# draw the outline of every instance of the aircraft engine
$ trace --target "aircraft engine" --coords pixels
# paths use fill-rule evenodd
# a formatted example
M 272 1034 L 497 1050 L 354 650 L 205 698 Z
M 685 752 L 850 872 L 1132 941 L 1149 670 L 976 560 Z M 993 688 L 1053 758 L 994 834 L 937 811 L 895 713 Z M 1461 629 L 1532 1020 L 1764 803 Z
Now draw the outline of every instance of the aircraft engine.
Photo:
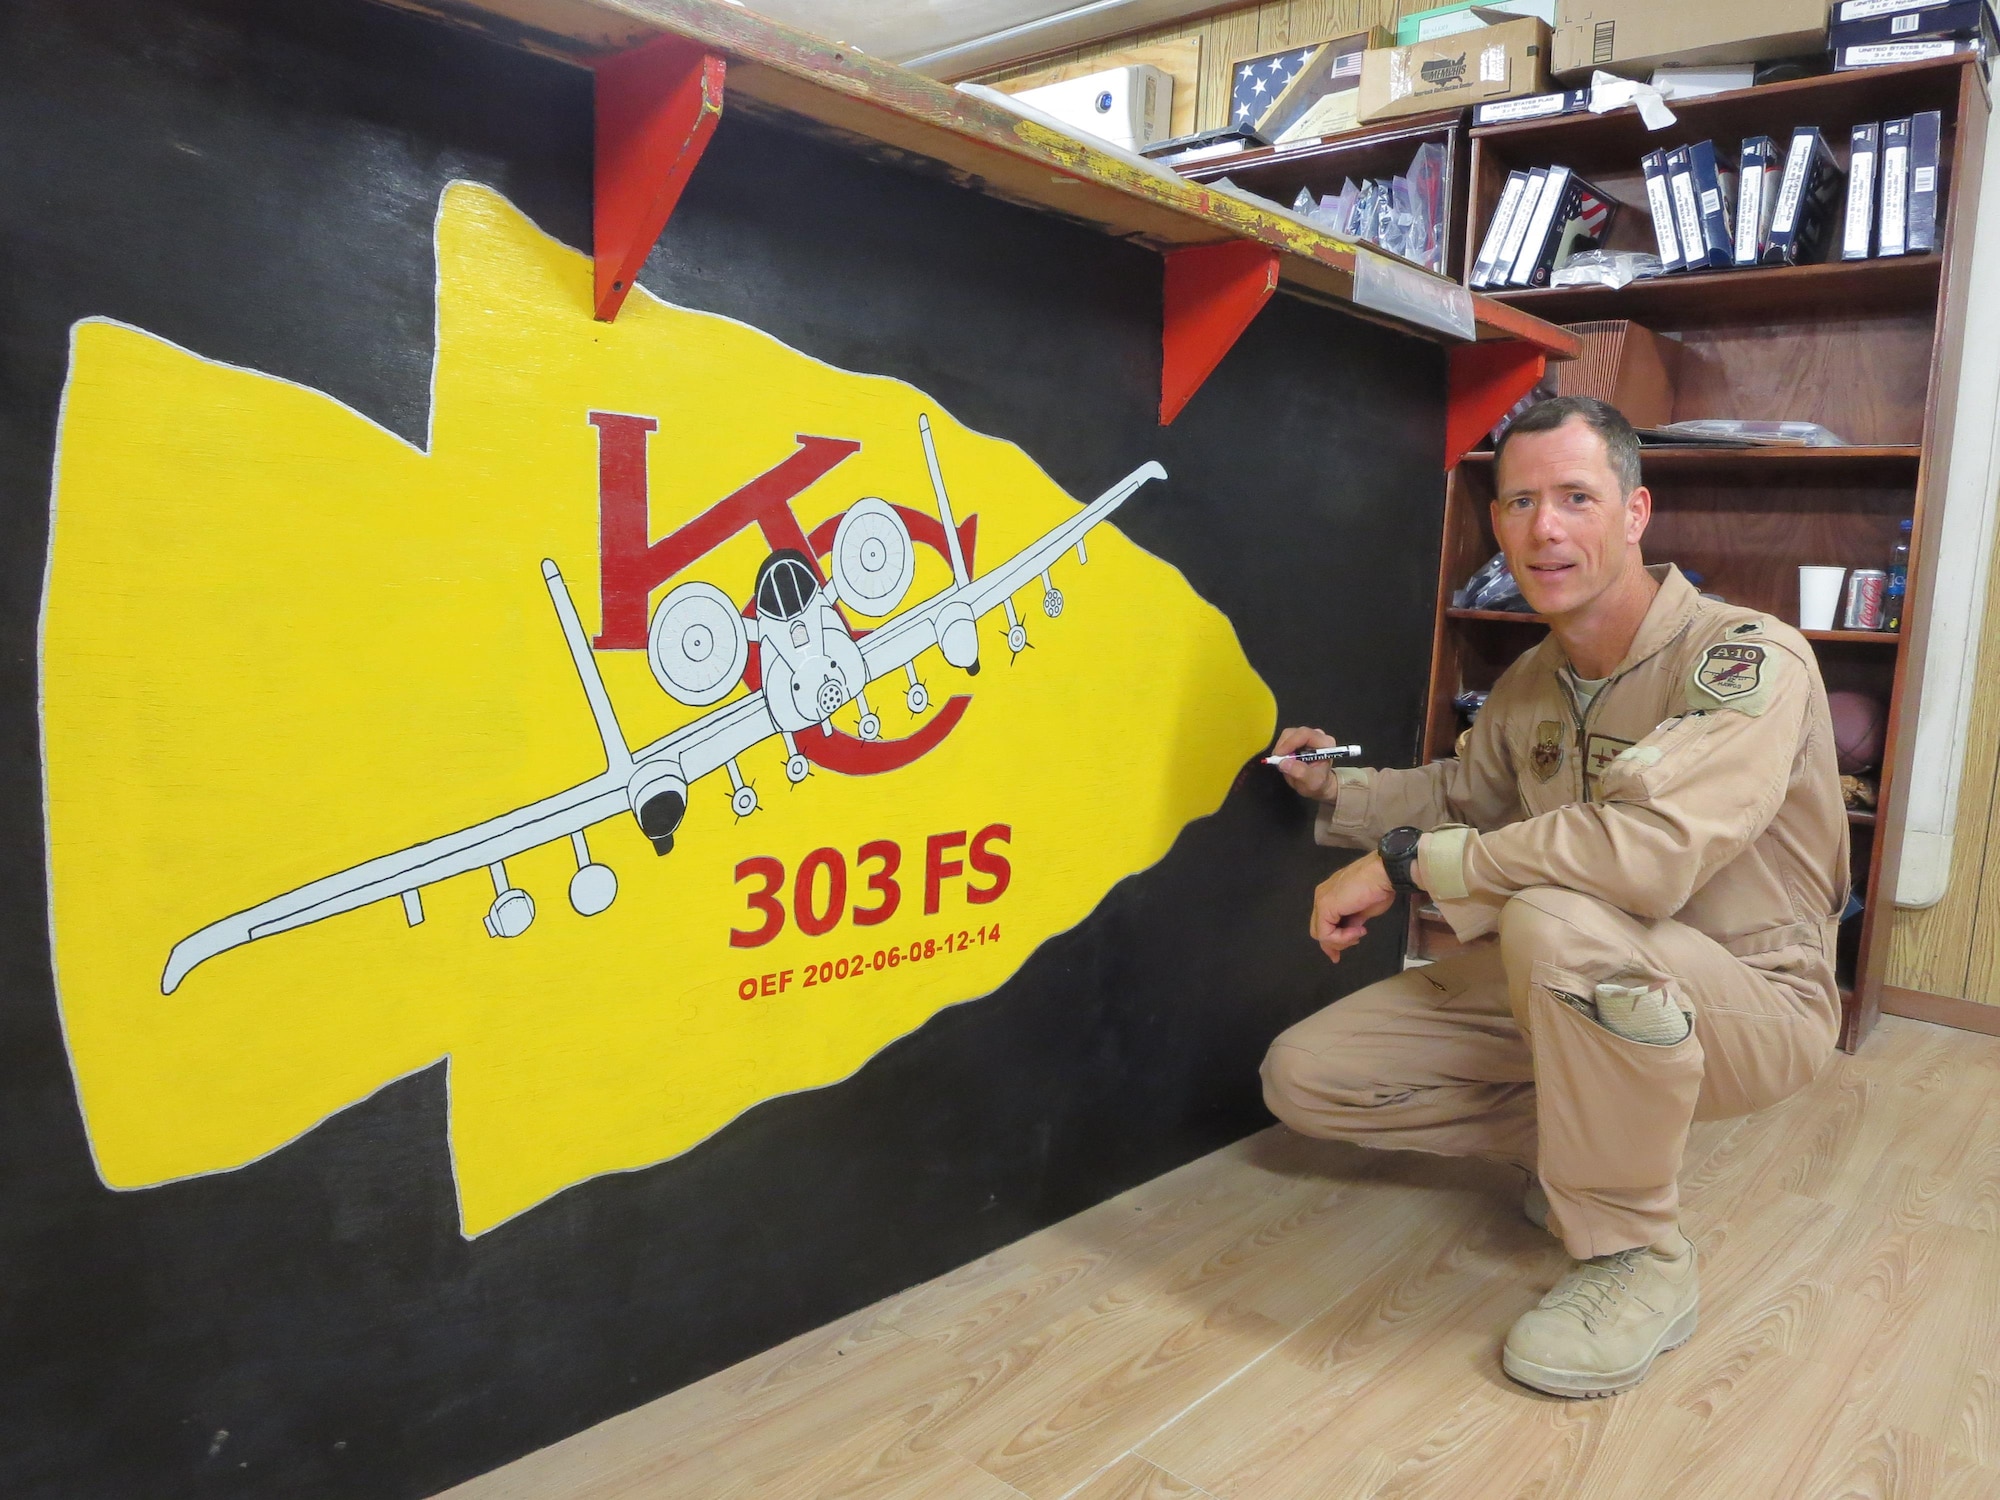
M 534 920 L 535 906 L 531 896 L 521 889 L 511 887 L 497 894 L 483 923 L 490 937 L 513 938 L 525 933 Z
M 907 592 L 914 575 L 914 549 L 908 529 L 894 508 L 879 498 L 861 499 L 849 508 L 839 525 L 833 542 L 831 572 L 841 601 L 870 617 L 881 618 L 893 613 Z
M 740 679 L 748 661 L 748 634 L 742 614 L 722 590 L 707 582 L 689 581 L 671 590 L 656 607 L 649 630 L 648 659 L 659 686 L 678 702 L 691 707 L 707 707 L 726 697 Z
M 640 763 L 628 784 L 628 796 L 634 814 L 657 854 L 663 856 L 672 850 L 675 832 L 686 812 L 688 788 L 674 763 Z
M 978 670 L 978 639 L 976 621 L 971 609 L 961 601 L 943 606 L 938 615 L 936 625 L 940 648 L 947 661 L 953 666 L 975 675 Z

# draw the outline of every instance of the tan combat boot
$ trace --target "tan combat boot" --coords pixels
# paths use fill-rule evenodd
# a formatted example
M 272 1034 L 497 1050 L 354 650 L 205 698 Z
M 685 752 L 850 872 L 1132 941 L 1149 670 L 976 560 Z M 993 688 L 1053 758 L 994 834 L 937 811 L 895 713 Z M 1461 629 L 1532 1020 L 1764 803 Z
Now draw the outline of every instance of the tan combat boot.
M 1508 1376 L 1536 1389 L 1564 1397 L 1602 1397 L 1630 1389 L 1644 1378 L 1657 1354 L 1683 1345 L 1696 1331 L 1698 1297 L 1696 1259 L 1693 1245 L 1683 1237 L 1681 1254 L 1672 1257 L 1645 1247 L 1574 1262 L 1571 1270 L 1535 1308 L 1516 1321 L 1506 1341 L 1502 1362 Z

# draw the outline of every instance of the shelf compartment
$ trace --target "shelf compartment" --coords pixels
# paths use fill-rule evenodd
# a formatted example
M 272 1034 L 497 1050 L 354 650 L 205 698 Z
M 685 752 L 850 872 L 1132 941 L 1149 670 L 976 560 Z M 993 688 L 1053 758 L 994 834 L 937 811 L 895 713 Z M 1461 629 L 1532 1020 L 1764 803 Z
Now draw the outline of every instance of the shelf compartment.
M 1344 179 L 1391 178 L 1407 173 L 1417 149 L 1425 143 L 1436 143 L 1445 150 L 1445 198 L 1450 210 L 1444 274 L 1454 277 L 1462 260 L 1469 178 L 1469 148 L 1463 108 L 1418 115 L 1323 137 L 1310 143 L 1252 149 L 1232 155 L 1175 166 L 1174 170 L 1191 181 L 1206 183 L 1225 177 L 1240 188 L 1289 208 L 1303 187 L 1319 197 L 1337 194 Z
M 1650 326 L 1663 319 L 1669 327 L 1754 319 L 1775 322 L 1869 313 L 1922 312 L 1928 316 L 1936 301 L 1942 260 L 1936 254 L 1861 261 L 1671 273 L 1613 288 L 1598 286 L 1547 288 L 1488 292 L 1497 300 L 1550 322 L 1563 323 L 1629 317 Z
M 1788 623 L 1798 618 L 1798 566 L 1806 564 L 1885 568 L 1898 537 L 1899 524 L 1914 512 L 1916 466 L 1905 450 L 1818 450 L 1705 450 L 1643 460 L 1655 504 L 1642 547 L 1648 563 L 1671 563 L 1702 578 L 1702 586 L 1733 604 L 1760 610 Z M 1498 551 L 1487 504 L 1494 496 L 1495 467 L 1489 458 L 1460 464 L 1452 474 L 1442 578 L 1447 588 L 1457 588 Z M 1829 632 L 1829 642 L 1851 633 L 1864 642 L 1880 640 L 1879 632 Z
M 1833 448 L 1766 447 L 1761 448 L 1643 447 L 1642 462 L 1649 487 L 1659 488 L 1663 483 L 1738 483 L 1755 486 L 1782 484 L 1862 486 L 1914 491 L 1922 450 L 1914 445 L 1853 445 Z M 1460 462 L 1491 467 L 1493 452 L 1484 450 L 1466 454 Z M 1901 513 L 1910 509 L 1906 500 Z
M 1957 111 L 1946 100 L 1954 96 L 1966 59 L 1956 57 L 1764 85 L 1671 102 L 1677 123 L 1664 132 L 1648 132 L 1635 107 L 1594 115 L 1584 114 L 1474 128 L 1473 138 L 1518 154 L 1524 137 L 1536 150 L 1545 147 L 1591 161 L 1643 154 L 1664 142 L 1669 145 L 1710 137 L 1722 140 L 1789 129 L 1789 124 L 1819 123 L 1830 129 L 1943 106 L 1947 124 L 1955 124 Z

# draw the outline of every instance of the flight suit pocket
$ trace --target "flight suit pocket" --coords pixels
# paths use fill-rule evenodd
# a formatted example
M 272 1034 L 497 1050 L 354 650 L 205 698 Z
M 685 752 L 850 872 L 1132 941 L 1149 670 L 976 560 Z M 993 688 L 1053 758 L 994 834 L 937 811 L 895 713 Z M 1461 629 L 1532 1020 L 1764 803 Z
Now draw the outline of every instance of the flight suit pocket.
M 1527 997 L 1538 1106 L 1543 1178 L 1583 1191 L 1626 1193 L 1661 1189 L 1675 1182 L 1704 1072 L 1704 1054 L 1697 1030 L 1678 1043 L 1663 1046 L 1630 1040 L 1602 1027 L 1586 1007 L 1596 981 L 1539 961 L 1533 966 Z
M 1645 802 L 1659 795 L 1671 782 L 1696 742 L 1708 734 L 1713 724 L 1712 715 L 1690 713 L 1668 721 L 1645 739 L 1611 760 L 1598 780 L 1598 797 L 1605 801 Z

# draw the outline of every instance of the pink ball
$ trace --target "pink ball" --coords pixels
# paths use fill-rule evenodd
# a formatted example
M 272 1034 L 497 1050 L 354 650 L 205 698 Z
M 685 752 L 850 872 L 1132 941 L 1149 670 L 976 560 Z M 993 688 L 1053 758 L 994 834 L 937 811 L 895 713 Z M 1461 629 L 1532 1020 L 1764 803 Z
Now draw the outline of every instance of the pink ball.
M 1828 703 L 1832 719 L 1839 772 L 1856 776 L 1879 766 L 1884 747 L 1886 730 L 1886 712 L 1882 700 L 1867 694 L 1845 689 L 1828 693 Z

